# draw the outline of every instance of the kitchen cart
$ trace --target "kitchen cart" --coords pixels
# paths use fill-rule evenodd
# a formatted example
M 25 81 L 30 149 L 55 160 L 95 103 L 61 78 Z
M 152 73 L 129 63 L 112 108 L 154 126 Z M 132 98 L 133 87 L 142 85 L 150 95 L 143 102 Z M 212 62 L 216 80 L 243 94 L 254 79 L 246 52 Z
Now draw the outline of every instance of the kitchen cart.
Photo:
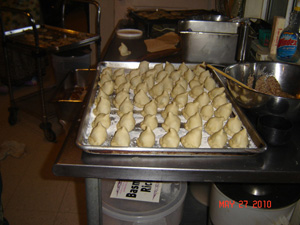
M 30 12 L 14 8 L 6 7 L 0 7 L 0 15 L 2 43 L 4 54 L 4 59 L 10 98 L 9 116 L 8 120 L 11 125 L 17 124 L 17 113 L 18 109 L 14 97 L 12 79 L 14 75 L 11 70 L 13 61 L 8 53 L 11 48 L 17 48 L 19 52 L 25 51 L 29 51 L 34 59 L 36 68 L 35 70 L 38 79 L 39 91 L 41 101 L 42 122 L 39 127 L 44 131 L 44 135 L 48 141 L 56 141 L 56 136 L 51 128 L 51 124 L 48 120 L 47 109 L 47 105 L 45 99 L 45 93 L 43 81 L 43 74 L 41 62 L 41 59 L 49 53 L 56 53 L 73 49 L 75 49 L 95 43 L 97 46 L 97 60 L 100 60 L 100 6 L 96 1 L 82 0 L 74 0 L 80 2 L 81 2 L 95 6 L 97 12 L 96 19 L 97 28 L 96 29 L 96 34 L 86 33 L 79 32 L 63 28 L 37 24 Z M 21 15 L 25 19 L 28 21 L 28 26 L 11 30 L 5 30 L 5 25 L 2 14 L 9 13 Z M 62 8 L 62 25 L 64 25 L 65 9 L 66 2 L 64 1 Z

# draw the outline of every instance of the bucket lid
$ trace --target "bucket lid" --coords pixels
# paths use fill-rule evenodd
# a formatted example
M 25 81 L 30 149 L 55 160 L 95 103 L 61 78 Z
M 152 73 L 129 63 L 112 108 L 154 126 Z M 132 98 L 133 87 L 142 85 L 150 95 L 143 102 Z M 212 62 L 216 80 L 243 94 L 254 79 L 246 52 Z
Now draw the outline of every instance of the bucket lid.
M 103 180 L 102 185 L 102 199 L 103 213 L 113 218 L 124 221 L 136 222 L 137 221 L 155 221 L 165 217 L 173 212 L 182 205 L 186 195 L 187 189 L 187 183 L 163 183 L 161 191 L 160 200 L 158 203 L 128 200 L 109 198 L 114 185 L 115 181 L 107 180 Z

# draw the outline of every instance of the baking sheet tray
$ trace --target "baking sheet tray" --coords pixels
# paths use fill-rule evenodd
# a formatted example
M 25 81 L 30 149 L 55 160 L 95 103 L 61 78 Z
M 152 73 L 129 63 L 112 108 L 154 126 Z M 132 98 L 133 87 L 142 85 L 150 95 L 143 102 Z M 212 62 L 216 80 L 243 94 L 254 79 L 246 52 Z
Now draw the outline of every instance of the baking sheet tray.
M 184 148 L 181 144 L 176 148 L 164 148 L 160 147 L 158 140 L 162 135 L 159 131 L 154 131 L 157 137 L 156 138 L 155 144 L 152 148 L 137 147 L 136 140 L 142 130 L 140 127 L 140 123 L 143 117 L 140 113 L 141 109 L 134 109 L 134 114 L 136 122 L 136 125 L 134 130 L 130 132 L 131 141 L 129 147 L 114 147 L 110 146 L 111 137 L 109 134 L 106 141 L 100 146 L 93 145 L 89 144 L 88 139 L 92 129 L 92 122 L 95 117 L 93 113 L 95 106 L 94 102 L 99 90 L 98 83 L 101 71 L 105 68 L 109 67 L 114 69 L 125 68 L 125 73 L 128 73 L 130 70 L 138 68 L 140 64 L 139 62 L 101 62 L 98 66 L 98 73 L 95 80 L 90 94 L 89 99 L 82 117 L 76 141 L 77 146 L 88 153 L 110 155 L 143 155 L 152 156 L 156 155 L 173 156 L 215 156 L 238 155 L 244 155 L 255 154 L 264 152 L 267 148 L 265 143 L 257 133 L 247 118 L 241 110 L 235 103 L 228 92 L 227 88 L 224 89 L 229 102 L 231 102 L 233 107 L 233 112 L 231 116 L 238 115 L 243 124 L 243 127 L 247 129 L 249 142 L 249 147 L 245 148 L 231 148 L 227 145 L 223 148 L 211 148 L 205 143 L 198 148 Z M 110 115 L 112 125 L 108 128 L 107 133 L 112 133 L 116 130 L 108 130 L 111 129 L 116 129 L 115 125 L 117 124 L 118 120 L 117 109 L 112 108 Z M 214 71 L 210 71 L 217 84 L 224 87 L 224 83 Z M 162 121 L 159 118 L 160 114 L 158 112 L 158 122 L 159 124 L 157 130 L 162 129 L 161 125 Z M 202 139 L 208 138 L 207 134 L 203 130 Z M 194 68 L 197 64 L 185 64 L 190 68 Z M 149 63 L 149 68 L 153 68 L 156 63 Z M 173 63 L 174 67 L 178 68 L 180 64 Z M 182 122 L 180 130 L 184 130 Z M 182 136 L 184 135 L 184 131 L 183 132 Z
M 191 18 L 201 15 L 208 14 L 216 14 L 216 12 L 214 11 L 202 10 L 201 9 L 197 10 L 171 10 L 157 9 L 154 9 L 150 10 L 129 10 L 129 16 L 130 16 L 134 19 L 136 19 L 144 23 L 176 23 L 180 20 Z
M 99 39 L 99 35 L 89 33 L 85 33 L 67 29 L 45 25 L 37 25 L 37 28 L 39 40 L 39 48 L 52 52 L 68 50 L 75 48 L 80 47 L 93 42 Z M 31 47 L 35 47 L 34 33 L 32 26 L 28 26 L 30 27 L 26 27 L 4 32 L 8 40 L 14 43 L 20 44 Z

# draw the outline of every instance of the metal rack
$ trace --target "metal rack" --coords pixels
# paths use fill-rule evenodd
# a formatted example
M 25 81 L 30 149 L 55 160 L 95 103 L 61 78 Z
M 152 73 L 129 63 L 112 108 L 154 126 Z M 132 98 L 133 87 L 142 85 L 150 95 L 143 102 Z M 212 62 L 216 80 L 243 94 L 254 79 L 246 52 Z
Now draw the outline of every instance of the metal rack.
M 45 136 L 48 141 L 52 142 L 56 141 L 56 135 L 52 129 L 51 124 L 48 120 L 47 111 L 47 106 L 45 100 L 45 94 L 41 62 L 41 58 L 50 53 L 54 53 L 74 49 L 95 43 L 97 47 L 96 52 L 97 60 L 100 61 L 100 45 L 101 41 L 100 34 L 100 6 L 98 2 L 91 0 L 71 0 L 74 1 L 94 5 L 97 11 L 96 22 L 97 26 L 96 30 L 96 34 L 84 33 L 57 27 L 36 24 L 35 20 L 30 12 L 14 8 L 6 7 L 0 7 L 0 20 L 4 60 L 10 99 L 9 116 L 8 121 L 10 125 L 15 125 L 17 122 L 17 117 L 18 109 L 14 95 L 12 84 L 12 79 L 14 75 L 11 70 L 10 66 L 11 60 L 8 53 L 9 48 L 17 46 L 21 49 L 26 49 L 32 52 L 33 57 L 35 61 L 37 75 L 39 87 L 39 92 L 41 100 L 42 120 L 40 127 L 43 131 Z M 13 30 L 5 30 L 3 18 L 3 12 L 10 12 L 16 14 L 22 15 L 27 19 L 29 26 Z M 64 1 L 62 8 L 62 25 L 64 25 L 65 9 L 66 1 Z

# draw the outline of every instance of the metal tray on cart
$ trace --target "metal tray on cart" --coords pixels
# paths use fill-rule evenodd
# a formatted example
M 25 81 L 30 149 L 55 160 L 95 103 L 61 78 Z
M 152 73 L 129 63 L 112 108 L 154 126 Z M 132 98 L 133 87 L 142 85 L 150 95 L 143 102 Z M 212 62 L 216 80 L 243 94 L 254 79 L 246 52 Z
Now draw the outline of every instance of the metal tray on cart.
M 102 70 L 108 67 L 115 69 L 124 68 L 126 74 L 132 69 L 138 68 L 140 64 L 139 62 L 101 62 L 98 66 L 98 73 L 94 81 L 87 104 L 82 117 L 76 141 L 76 145 L 84 151 L 92 154 L 115 155 L 143 155 L 152 156 L 156 155 L 173 156 L 221 156 L 244 155 L 251 155 L 263 152 L 267 150 L 267 147 L 264 141 L 263 141 L 247 118 L 231 97 L 226 87 L 225 88 L 225 92 L 229 102 L 231 102 L 233 107 L 233 112 L 231 116 L 238 115 L 243 124 L 243 127 L 247 129 L 249 141 L 250 145 L 246 148 L 232 148 L 227 145 L 223 148 L 211 148 L 207 145 L 201 146 L 198 148 L 184 148 L 181 144 L 176 148 L 164 148 L 160 147 L 158 140 L 155 140 L 155 144 L 152 148 L 138 147 L 136 144 L 137 137 L 142 130 L 140 127 L 141 117 L 140 113 L 141 109 L 134 108 L 134 116 L 136 120 L 136 124 L 135 129 L 129 133 L 133 133 L 129 147 L 114 147 L 110 146 L 111 135 L 112 131 L 108 132 L 108 139 L 100 146 L 93 145 L 89 144 L 88 139 L 92 129 L 92 122 L 95 117 L 93 113 L 93 110 L 95 106 L 94 102 L 99 90 L 98 81 Z M 219 86 L 225 86 L 223 81 L 215 71 L 210 70 L 211 74 Z M 116 124 L 118 122 L 116 110 L 112 107 L 110 115 L 112 123 Z M 198 64 L 186 64 L 189 68 L 193 68 Z M 153 68 L 156 63 L 149 63 L 149 68 Z M 162 129 L 160 120 L 156 129 Z M 178 68 L 180 64 L 173 63 L 174 67 Z M 182 123 L 180 130 L 184 129 Z M 202 134 L 202 138 L 206 138 L 205 135 Z M 113 99 L 114 94 L 112 96 Z
M 80 32 L 72 30 L 57 27 L 46 25 L 36 25 L 37 30 L 39 43 L 39 48 L 50 52 L 54 52 L 68 50 L 80 47 L 86 45 L 95 41 L 99 39 L 99 35 L 95 34 Z M 5 34 L 8 40 L 13 43 L 19 44 L 30 47 L 35 47 L 35 43 L 34 34 L 32 26 L 31 26 L 21 28 L 13 30 L 7 31 L 6 30 Z
M 201 15 L 213 14 L 217 14 L 217 12 L 213 11 L 205 10 L 201 9 L 189 10 L 173 10 L 157 9 L 153 9 L 151 10 L 129 10 L 129 16 L 140 21 L 140 22 L 147 23 L 176 23 L 180 20 L 191 18 Z
M 136 23 L 140 23 L 144 25 L 146 34 L 147 38 L 148 37 L 153 35 L 152 28 L 153 25 L 163 25 L 168 30 L 172 27 L 173 29 L 177 30 L 177 25 L 180 20 L 182 20 L 196 18 L 203 15 L 219 15 L 219 13 L 215 11 L 211 10 L 198 9 L 184 10 L 175 10 L 155 9 L 151 9 L 139 10 L 129 9 L 128 12 L 128 16 L 132 18 Z

